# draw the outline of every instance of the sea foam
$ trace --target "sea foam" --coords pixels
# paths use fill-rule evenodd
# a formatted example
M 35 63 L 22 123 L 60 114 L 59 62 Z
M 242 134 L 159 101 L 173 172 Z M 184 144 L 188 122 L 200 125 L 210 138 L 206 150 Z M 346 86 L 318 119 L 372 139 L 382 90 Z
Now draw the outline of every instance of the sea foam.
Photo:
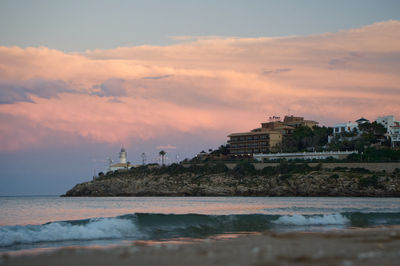
M 293 225 L 342 225 L 346 224 L 350 222 L 346 217 L 340 214 L 329 214 L 319 215 L 307 216 L 296 214 L 294 215 L 286 215 L 280 217 L 276 220 L 272 222 L 276 224 Z
M 6 226 L 0 227 L 0 247 L 10 246 L 17 244 L 30 244 L 44 242 L 48 242 L 76 240 L 112 239 L 130 236 L 136 236 L 138 232 L 135 225 L 132 220 L 116 218 L 96 218 L 94 219 L 90 219 L 86 222 L 81 224 L 76 224 L 69 222 L 54 222 L 41 225 L 13 226 Z

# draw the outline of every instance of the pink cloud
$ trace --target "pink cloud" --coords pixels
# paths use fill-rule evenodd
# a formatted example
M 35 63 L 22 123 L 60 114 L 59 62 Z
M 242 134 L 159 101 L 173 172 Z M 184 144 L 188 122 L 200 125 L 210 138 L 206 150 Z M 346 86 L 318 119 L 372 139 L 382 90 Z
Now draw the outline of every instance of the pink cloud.
M 36 48 L 0 47 L 0 94 L 1 98 L 0 114 L 4 121 L 0 127 L 0 142 L 3 150 L 21 149 L 20 142 L 27 146 L 43 142 L 46 136 L 55 132 L 79 136 L 99 142 L 126 143 L 133 139 L 154 139 L 167 136 L 172 132 L 195 134 L 210 132 L 209 137 L 223 140 L 229 132 L 253 129 L 269 115 L 284 114 L 290 109 L 292 113 L 319 120 L 323 124 L 352 120 L 364 116 L 373 120 L 380 114 L 389 113 L 398 116 L 400 112 L 400 21 L 387 21 L 355 29 L 310 36 L 291 36 L 283 38 L 182 38 L 185 42 L 169 46 L 142 46 L 90 51 L 83 53 L 67 53 L 42 47 Z M 39 133 L 34 135 L 23 130 L 25 123 L 36 128 Z

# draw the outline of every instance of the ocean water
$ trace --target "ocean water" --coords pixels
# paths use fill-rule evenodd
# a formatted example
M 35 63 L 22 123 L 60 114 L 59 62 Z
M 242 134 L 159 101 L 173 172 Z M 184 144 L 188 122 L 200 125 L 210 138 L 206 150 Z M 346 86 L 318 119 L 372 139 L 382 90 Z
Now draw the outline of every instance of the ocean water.
M 133 241 L 172 241 L 178 239 L 201 239 L 227 235 L 268 231 L 319 231 L 396 225 L 400 225 L 400 198 L 385 198 L 281 197 L 120 197 L 94 198 L 28 197 L 0 197 L 0 253 L 22 252 L 27 251 L 32 252 L 71 246 L 94 247 L 106 247 L 129 244 Z

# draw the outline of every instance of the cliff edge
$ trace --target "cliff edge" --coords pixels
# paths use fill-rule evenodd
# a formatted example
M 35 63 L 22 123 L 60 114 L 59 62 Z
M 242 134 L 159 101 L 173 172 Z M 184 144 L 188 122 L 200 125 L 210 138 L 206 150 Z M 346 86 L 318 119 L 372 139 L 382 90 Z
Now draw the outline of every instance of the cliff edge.
M 393 173 L 377 172 L 372 172 L 363 168 L 351 169 L 344 168 L 331 170 L 303 165 L 290 165 L 265 168 L 261 170 L 256 170 L 245 163 L 230 170 L 220 165 L 203 167 L 193 166 L 186 168 L 179 165 L 172 167 L 163 167 L 155 169 L 148 169 L 144 167 L 123 172 L 110 173 L 99 177 L 92 181 L 79 184 L 66 192 L 65 196 L 352 196 L 395 197 L 400 196 L 400 172 L 396 169 Z

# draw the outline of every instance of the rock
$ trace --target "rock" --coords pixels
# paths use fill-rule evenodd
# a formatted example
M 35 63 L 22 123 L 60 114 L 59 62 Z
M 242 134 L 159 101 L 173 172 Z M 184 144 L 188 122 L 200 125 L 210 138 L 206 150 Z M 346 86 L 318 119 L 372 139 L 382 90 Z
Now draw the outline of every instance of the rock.
M 380 178 L 377 187 L 371 186 L 363 187 L 359 184 L 359 180 L 349 175 L 345 175 L 341 172 L 331 172 L 327 173 L 322 170 L 320 171 L 314 171 L 308 174 L 295 174 L 283 177 L 278 175 L 274 176 L 250 175 L 252 176 L 236 176 L 232 173 L 210 174 L 195 174 L 191 173 L 175 174 L 164 174 L 160 175 L 154 174 L 132 173 L 128 172 L 124 174 L 105 176 L 89 182 L 78 184 L 68 191 L 64 196 L 380 196 L 400 196 L 400 178 L 388 175 Z M 339 178 L 333 179 L 329 177 L 334 174 L 338 174 Z M 368 173 L 358 178 L 368 177 Z

